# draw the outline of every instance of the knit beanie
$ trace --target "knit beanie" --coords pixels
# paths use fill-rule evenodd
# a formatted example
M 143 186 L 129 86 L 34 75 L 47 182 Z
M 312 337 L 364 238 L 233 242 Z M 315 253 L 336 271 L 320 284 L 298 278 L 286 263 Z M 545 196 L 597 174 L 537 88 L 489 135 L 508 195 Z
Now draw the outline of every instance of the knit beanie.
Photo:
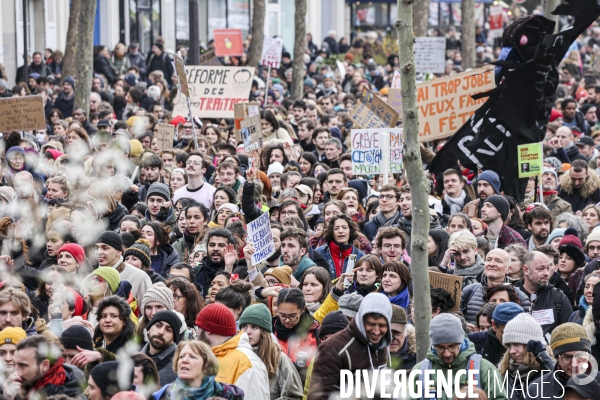
M 404 325 L 408 323 L 407 317 L 406 313 L 403 308 L 397 305 L 393 304 L 392 305 L 392 316 L 391 323 L 403 324 Z
M 274 162 L 270 164 L 267 170 L 267 176 L 269 177 L 274 173 L 283 174 L 283 172 L 284 168 L 282 164 L 278 162 Z
M 586 246 L 593 241 L 600 241 L 600 229 L 594 228 L 594 229 L 588 236 L 586 240 Z
M 68 328 L 63 331 L 60 337 L 60 341 L 62 345 L 65 349 L 77 349 L 78 346 L 83 349 L 92 351 L 94 348 L 92 338 L 92 336 L 87 328 L 81 325 L 75 325 Z
M 542 328 L 535 320 L 532 316 L 527 313 L 521 313 L 516 316 L 506 324 L 502 338 L 503 344 L 506 345 L 511 343 L 528 345 L 529 340 L 536 340 L 545 343 L 545 341 Z
M 120 235 L 113 231 L 105 231 L 98 235 L 94 244 L 103 243 L 114 248 L 119 251 L 122 251 L 123 243 Z
M 514 318 L 518 315 L 524 312 L 524 309 L 519 305 L 513 302 L 506 302 L 500 304 L 495 308 L 492 316 L 492 320 L 498 325 L 505 325 Z
M 582 250 L 583 247 L 576 230 L 572 228 L 568 228 L 565 232 L 563 237 L 559 243 L 558 249 L 561 254 L 565 253 L 571 258 L 575 261 L 575 268 L 581 267 L 585 262 L 585 255 Z
M 63 81 L 63 83 L 69 83 L 74 89 L 75 87 L 75 82 L 73 77 L 71 76 L 67 76 Z
M 67 243 L 62 246 L 59 250 L 57 254 L 57 258 L 59 254 L 65 251 L 71 254 L 75 259 L 80 266 L 84 263 L 85 259 L 85 251 L 83 247 L 75 243 Z
M 265 331 L 272 332 L 272 319 L 271 314 L 267 306 L 261 303 L 257 303 L 249 306 L 244 310 L 239 320 L 239 325 L 250 324 L 257 326 L 265 330 Z
M 158 182 L 153 182 L 150 186 L 147 191 L 146 201 L 150 196 L 156 195 L 154 196 L 159 196 L 166 200 L 167 201 L 169 201 L 171 196 L 169 188 L 166 184 Z
M 573 228 L 567 228 L 564 233 L 563 237 L 560 242 L 559 247 L 563 245 L 572 245 L 576 247 L 581 250 L 583 247 L 577 231 Z
M 18 327 L 5 327 L 0 333 L 0 346 L 4 344 L 12 344 L 16 345 L 27 337 L 26 332 L 22 328 Z
M 327 314 L 323 319 L 319 331 L 319 339 L 321 339 L 327 335 L 334 334 L 345 329 L 349 324 L 349 322 L 347 318 L 340 310 Z
M 557 228 L 553 229 L 548 238 L 547 243 L 549 244 L 555 239 L 559 237 L 563 237 L 566 230 L 566 228 Z
M 584 327 L 578 324 L 569 322 L 558 325 L 552 332 L 551 335 L 550 344 L 554 357 L 557 357 L 561 354 L 571 351 L 582 351 L 591 352 L 591 344 L 586 331 Z
M 149 332 L 152 325 L 156 323 L 161 321 L 165 322 L 171 326 L 173 333 L 173 338 L 175 343 L 177 343 L 179 339 L 181 328 L 182 323 L 180 319 L 174 311 L 163 310 L 156 313 L 149 322 L 146 328 L 147 332 Z
M 196 319 L 196 326 L 208 332 L 223 336 L 234 336 L 236 333 L 236 322 L 233 314 L 229 308 L 222 304 L 218 303 L 212 303 L 202 309 Z
M 140 157 L 143 152 L 143 146 L 139 140 L 135 139 L 131 139 L 129 142 L 130 146 L 130 155 L 134 157 Z
M 95 275 L 100 277 L 110 286 L 112 293 L 116 293 L 117 290 L 121 281 L 120 275 L 117 270 L 111 267 L 99 267 L 90 274 Z
M 484 181 L 488 182 L 493 188 L 496 194 L 500 194 L 500 180 L 498 175 L 496 172 L 489 170 L 485 171 L 484 171 L 478 176 L 477 180 L 478 182 L 483 180 Z
M 497 210 L 500 214 L 503 221 L 507 219 L 510 209 L 510 205 L 508 201 L 504 197 L 500 195 L 493 195 L 488 197 L 483 201 L 489 203 L 493 205 Z
M 90 375 L 104 396 L 111 397 L 117 393 L 123 391 L 128 391 L 132 389 L 134 372 L 133 363 L 129 367 L 124 363 L 117 361 L 109 361 L 98 364 L 91 370 Z M 131 371 L 125 371 L 126 368 Z
M 442 313 L 433 318 L 430 323 L 429 334 L 430 340 L 432 345 L 436 345 L 444 343 L 462 343 L 466 337 L 463 329 L 461 320 L 454 315 L 447 313 Z
M 125 259 L 130 255 L 137 257 L 142 263 L 145 268 L 147 268 L 151 265 L 150 250 L 149 242 L 144 239 L 139 239 L 124 252 L 123 257 Z
M 163 304 L 169 310 L 174 310 L 173 293 L 164 283 L 159 282 L 152 285 L 146 292 L 142 297 L 141 306 L 141 312 L 144 312 L 145 305 L 151 302 L 157 302 Z
M 270 275 L 276 278 L 281 284 L 291 285 L 291 276 L 293 271 L 291 267 L 283 265 L 285 266 L 270 268 L 263 274 L 265 276 Z
M 74 305 L 74 312 L 73 316 L 83 316 L 84 304 L 83 296 L 78 292 L 70 287 L 66 287 L 68 291 L 72 297 Z
M 353 318 L 356 317 L 357 313 L 364 298 L 363 296 L 355 292 L 347 294 L 340 297 L 338 301 L 338 305 L 341 312 L 347 317 Z
M 543 169 L 543 174 L 549 172 L 547 173 L 552 173 L 555 177 L 555 181 L 558 186 L 559 179 L 558 181 L 558 175 L 555 169 L 554 168 L 550 168 L 546 167 L 544 168 Z

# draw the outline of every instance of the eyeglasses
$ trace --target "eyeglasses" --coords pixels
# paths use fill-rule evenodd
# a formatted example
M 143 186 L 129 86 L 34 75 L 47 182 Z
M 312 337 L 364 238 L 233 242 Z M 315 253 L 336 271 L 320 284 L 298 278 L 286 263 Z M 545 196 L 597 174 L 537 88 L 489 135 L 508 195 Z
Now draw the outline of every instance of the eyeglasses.
M 600 251 L 600 246 L 594 246 L 588 245 L 588 251 L 596 252 L 594 251 Z
M 397 330 L 392 330 L 392 334 L 393 338 L 398 339 L 400 339 L 404 337 L 404 332 L 396 331 Z
M 186 160 L 186 165 L 192 165 L 192 164 L 196 166 L 199 166 L 203 163 L 196 161 L 192 161 L 188 160 L 187 162 Z
M 434 345 L 434 347 L 436 351 L 438 354 L 442 354 L 446 352 L 447 351 L 453 352 L 457 351 L 460 347 L 460 344 L 453 344 L 449 346 Z
M 385 199 L 390 200 L 397 199 L 399 198 L 395 195 L 389 194 L 381 194 L 380 197 L 380 199 Z
M 402 245 L 397 245 L 399 244 L 394 245 L 390 244 L 386 244 L 382 245 L 382 248 L 386 250 L 389 250 L 393 248 L 394 250 L 398 251 L 402 250 Z
M 299 315 L 297 314 L 291 314 L 289 315 L 278 313 L 278 316 L 281 321 L 289 320 L 290 321 L 294 321 L 298 319 Z
M 296 216 L 298 215 L 297 211 L 282 211 L 284 212 L 280 212 L 280 216 Z
M 179 295 L 173 295 L 173 300 L 175 301 L 179 301 L 180 299 L 186 297 L 182 295 L 181 296 Z
M 266 281 L 269 286 L 274 286 L 275 284 L 280 283 L 277 280 L 273 279 L 267 279 Z
M 563 363 L 570 364 L 575 356 L 577 356 L 576 358 L 578 362 L 587 362 L 588 358 L 584 355 L 578 355 L 562 354 L 558 356 Z

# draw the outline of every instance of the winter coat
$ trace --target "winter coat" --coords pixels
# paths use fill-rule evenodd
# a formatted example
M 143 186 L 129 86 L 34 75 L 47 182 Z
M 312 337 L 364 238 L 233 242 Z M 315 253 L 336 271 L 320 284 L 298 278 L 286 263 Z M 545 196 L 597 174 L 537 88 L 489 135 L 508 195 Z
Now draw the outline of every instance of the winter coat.
M 596 327 L 593 315 L 593 308 L 594 307 L 590 306 L 587 311 L 584 319 L 582 324 L 585 329 L 591 344 L 591 352 L 596 360 L 600 359 L 600 341 L 598 340 L 598 336 L 600 333 Z
M 94 57 L 93 66 L 95 72 L 104 76 L 108 82 L 110 84 L 114 83 L 115 79 L 115 74 L 114 74 L 109 61 L 106 57 L 101 54 L 98 54 Z
M 243 186 L 242 193 L 241 204 L 241 208 L 243 212 L 245 217 L 246 223 L 250 223 L 262 215 L 263 211 L 259 208 L 256 205 L 254 197 L 254 183 L 246 181 Z
M 303 388 L 301 379 L 294 365 L 289 358 L 282 351 L 279 362 L 275 375 L 269 378 L 270 400 L 286 399 L 285 400 L 301 399 L 303 395 Z
M 194 283 L 198 287 L 202 287 L 201 294 L 202 296 L 206 296 L 209 292 L 210 285 L 217 273 L 223 270 L 216 266 L 211 263 L 209 257 L 205 256 L 193 269 L 193 273 L 196 278 Z M 232 269 L 234 270 L 238 267 L 238 262 L 236 261 Z M 224 264 L 220 267 L 224 268 Z
M 495 245 L 495 248 L 504 249 L 510 245 L 515 244 L 519 244 L 527 248 L 527 245 L 522 235 L 518 232 L 512 228 L 507 225 L 503 225 L 498 234 Z M 487 229 L 478 235 L 478 237 L 486 237 L 487 233 Z M 492 246 L 492 244 L 489 245 Z
M 269 146 L 281 144 L 285 142 L 290 143 L 292 146 L 293 141 L 289 133 L 286 129 L 279 127 L 276 132 L 271 128 L 267 130 L 263 130 L 262 133 L 263 146 Z
M 81 398 L 83 391 L 83 389 L 86 385 L 86 380 L 83 371 L 75 366 L 68 364 L 63 364 L 62 367 L 65 371 L 66 377 L 65 383 L 61 385 L 49 384 L 44 386 L 37 391 L 36 395 L 38 395 L 42 398 L 47 398 L 51 396 L 64 395 L 71 398 Z M 15 398 L 20 398 L 19 396 Z
M 166 278 L 172 266 L 179 262 L 179 255 L 175 250 L 170 244 L 166 244 L 158 251 L 162 257 L 162 266 L 160 272 L 160 276 Z
M 559 363 L 557 363 L 551 372 L 547 372 L 541 377 L 529 382 L 528 390 L 524 392 L 523 399 L 525 400 L 542 398 L 541 390 L 543 390 L 543 399 L 563 399 L 564 392 L 564 388 L 566 385 L 569 377 L 561 371 L 559 371 L 560 367 Z
M 563 163 L 571 163 L 576 160 L 579 159 L 587 162 L 588 161 L 585 156 L 583 156 L 575 145 L 565 148 L 555 149 L 550 152 L 549 156 L 556 158 Z
M 462 212 L 471 218 L 480 218 L 481 215 L 480 212 L 481 207 L 482 203 L 480 199 L 476 199 L 467 203 L 463 208 Z
M 108 227 L 106 230 L 112 231 L 116 231 L 119 229 L 120 223 L 123 218 L 128 212 L 126 208 L 120 203 L 116 202 L 117 206 L 116 209 L 103 217 L 108 223 Z
M 441 199 L 443 209 L 442 213 L 446 216 L 448 217 L 452 214 L 451 211 L 450 205 L 446 202 L 445 197 L 442 197 L 442 201 Z M 466 194 L 463 204 L 463 209 L 464 207 L 464 206 L 472 201 L 468 194 L 464 193 Z
M 496 335 L 496 333 L 492 327 L 487 330 L 482 332 L 474 332 L 467 335 L 469 339 L 475 346 L 477 352 L 483 356 L 483 358 L 487 360 L 495 366 L 499 363 L 506 351 L 506 349 L 502 344 Z
M 213 387 L 208 390 L 206 394 L 202 396 L 199 400 L 210 399 L 240 400 L 244 400 L 246 397 L 243 391 L 235 385 L 230 385 L 217 382 L 213 379 L 212 383 Z M 152 395 L 151 400 L 169 400 L 173 398 L 179 398 L 170 393 L 175 383 L 173 383 L 166 385 Z
M 284 339 L 277 333 L 277 324 L 281 323 L 278 316 L 273 317 L 273 334 L 277 339 L 282 352 L 288 356 L 298 372 L 302 381 L 305 381 L 308 367 L 314 360 L 317 348 L 319 323 L 306 311 L 300 318 L 300 320 L 294 329 L 294 333 L 289 337 Z M 300 355 L 304 352 L 304 356 Z
M 481 283 L 476 283 L 468 286 L 463 289 L 460 302 L 460 310 L 463 314 L 467 322 L 474 323 L 476 318 L 476 315 L 484 304 L 483 298 L 488 286 L 487 276 L 482 275 Z M 528 296 L 515 286 L 515 290 L 521 301 L 521 305 L 527 313 L 529 311 L 530 303 Z M 508 277 L 505 277 L 505 283 L 509 283 Z
M 148 59 L 147 66 L 148 64 L 147 73 L 149 74 L 154 71 L 158 70 L 162 71 L 165 79 L 169 85 L 173 84 L 172 80 L 172 76 L 174 71 L 173 64 L 173 60 L 167 55 L 164 51 L 160 56 L 156 56 L 153 52 Z
M 321 254 L 325 258 L 329 265 L 328 271 L 329 271 L 331 279 L 334 279 L 338 277 L 336 272 L 336 268 L 331 254 L 330 245 L 323 245 L 314 250 Z M 355 262 L 358 262 L 365 254 L 354 246 L 352 246 L 352 250 L 350 254 L 356 256 Z M 345 272 L 350 257 L 346 257 L 343 262 L 342 271 Z
M 136 66 L 138 67 L 140 71 L 140 75 L 141 79 L 144 79 L 146 75 L 146 61 L 144 55 L 138 52 L 134 54 L 129 52 L 127 53 L 126 53 L 125 57 L 127 57 L 131 66 Z
M 125 55 L 121 58 L 119 58 L 114 55 L 112 57 L 111 55 L 110 65 L 113 72 L 116 77 L 125 75 L 130 67 L 130 62 L 126 55 Z
M 174 342 L 170 346 L 159 353 L 154 355 L 150 355 L 150 344 L 148 343 L 142 348 L 141 352 L 151 358 L 156 366 L 159 374 L 159 384 L 164 385 L 172 383 L 176 380 L 177 376 L 176 372 L 173 369 L 173 360 L 177 346 Z
M 597 204 L 600 200 L 600 179 L 593 170 L 588 170 L 588 178 L 585 182 L 582 187 L 578 189 L 574 187 L 569 175 L 570 174 L 565 174 L 560 178 L 559 197 L 570 204 L 572 208 L 572 212 L 582 211 L 588 204 Z
M 563 292 L 567 297 L 571 305 L 575 305 L 575 296 L 573 290 L 571 290 L 567 284 L 560 276 L 559 272 L 557 271 L 550 277 L 549 283 L 555 287 Z M 579 271 L 583 272 L 582 267 Z M 574 274 L 570 275 L 573 276 Z
M 396 353 L 390 353 L 391 362 L 391 366 L 393 370 L 397 370 L 401 369 L 409 371 L 415 366 L 416 362 L 416 340 L 415 331 L 412 327 L 408 329 L 408 333 L 404 341 L 402 348 Z
M 543 351 L 536 356 L 535 355 L 536 361 L 535 365 L 524 371 L 521 370 L 513 372 L 507 369 L 505 377 L 507 382 L 506 389 L 507 394 L 510 400 L 524 400 L 525 398 L 524 392 L 526 392 L 528 388 L 523 386 L 523 383 L 529 383 L 542 377 L 542 371 L 550 371 L 554 369 L 555 365 L 555 361 L 548 355 L 547 351 Z M 520 377 L 519 381 L 516 377 Z
M 557 218 L 561 214 L 565 212 L 569 213 L 573 212 L 571 204 L 561 198 L 557 194 L 553 194 L 544 198 L 544 203 L 548 208 L 552 214 L 553 218 Z
M 65 97 L 64 92 L 61 91 L 58 95 L 54 102 L 54 108 L 58 109 L 62 114 L 64 118 L 72 117 L 74 104 L 74 94 L 69 98 Z
M 475 262 L 472 266 L 465 268 L 455 268 L 453 271 L 453 275 L 463 277 L 463 289 L 472 284 L 478 283 L 481 281 L 484 269 L 484 261 L 479 254 L 477 253 Z
M 399 211 L 391 218 L 386 220 L 382 212 L 380 212 L 373 218 L 368 222 L 364 225 L 363 232 L 368 239 L 370 243 L 375 237 L 380 228 L 391 226 L 399 227 L 400 222 L 402 215 Z
M 568 321 L 569 318 L 573 311 L 573 309 L 566 295 L 560 290 L 554 287 L 551 283 L 535 292 L 537 297 L 534 303 L 531 311 L 552 310 L 554 322 L 546 324 L 540 324 L 543 330 L 545 336 L 550 333 L 555 327 Z M 523 288 L 523 280 L 522 280 L 515 284 L 515 289 L 518 288 L 530 298 L 530 294 Z

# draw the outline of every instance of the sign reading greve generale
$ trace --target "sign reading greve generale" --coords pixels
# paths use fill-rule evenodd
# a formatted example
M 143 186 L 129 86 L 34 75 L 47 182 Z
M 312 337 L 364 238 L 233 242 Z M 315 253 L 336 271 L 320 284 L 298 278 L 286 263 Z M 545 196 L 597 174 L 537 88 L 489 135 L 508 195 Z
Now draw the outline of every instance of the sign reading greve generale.
M 203 66 L 186 66 L 186 72 L 193 117 L 206 118 L 234 118 L 234 104 L 248 101 L 254 76 L 255 68 L 249 67 L 225 67 Z M 188 116 L 186 98 L 179 92 L 174 104 L 173 116 Z

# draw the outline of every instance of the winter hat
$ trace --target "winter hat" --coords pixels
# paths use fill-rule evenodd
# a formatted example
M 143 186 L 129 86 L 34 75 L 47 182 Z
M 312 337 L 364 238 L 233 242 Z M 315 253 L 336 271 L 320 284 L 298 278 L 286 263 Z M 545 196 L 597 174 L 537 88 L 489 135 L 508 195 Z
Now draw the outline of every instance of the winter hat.
M 406 313 L 403 308 L 397 305 L 393 304 L 392 305 L 392 316 L 391 323 L 403 324 L 404 325 L 408 323 L 408 321 Z
M 600 229 L 596 229 L 596 227 L 588 236 L 586 240 L 586 247 L 590 242 L 595 241 L 600 241 Z
M 223 336 L 234 336 L 237 330 L 234 316 L 230 309 L 224 305 L 219 303 L 212 303 L 203 308 L 198 315 L 195 323 L 197 327 L 211 333 Z
M 271 86 L 273 90 L 277 90 L 279 92 L 280 96 L 283 96 L 285 94 L 285 90 L 284 90 L 282 85 L 280 84 L 275 84 Z
M 120 235 L 113 231 L 105 231 L 98 235 L 94 244 L 103 243 L 114 248 L 119 251 L 122 251 L 123 243 Z
M 124 76 L 124 81 L 128 84 L 126 85 L 132 86 L 132 87 L 136 85 L 137 81 L 136 77 L 134 74 L 130 73 Z
M 560 254 L 566 253 L 567 255 L 575 261 L 575 268 L 578 268 L 585 264 L 585 255 L 582 250 L 583 247 L 576 230 L 572 228 L 568 228 L 565 233 L 559 244 L 558 251 L 559 249 Z
M 546 162 L 552 165 L 552 168 L 557 172 L 561 170 L 562 164 L 556 157 L 548 157 L 544 158 L 543 162 Z
M 521 313 L 516 316 L 506 324 L 502 338 L 503 344 L 506 345 L 511 343 L 528 345 L 529 340 L 536 340 L 545 343 L 545 341 L 542 328 L 535 320 L 532 316 L 527 313 Z
M 515 303 L 511 302 L 506 302 L 500 304 L 495 308 L 492 316 L 492 320 L 498 325 L 505 325 L 519 314 L 524 313 L 524 309 L 519 305 Z
M 553 168 L 549 168 L 545 167 L 544 169 L 543 167 L 543 173 L 548 173 L 546 172 L 552 173 L 555 177 L 555 181 L 557 185 L 559 181 L 558 179 L 558 175 L 555 169 Z
M 265 276 L 270 275 L 276 278 L 280 282 L 287 285 L 291 285 L 292 268 L 284 265 L 285 266 L 270 268 L 263 274 Z
M 134 372 L 133 363 L 129 366 L 124 363 L 117 361 L 109 361 L 98 364 L 91 370 L 90 374 L 97 386 L 101 391 L 102 395 L 109 397 L 109 398 L 121 391 L 128 391 L 132 389 Z
M 67 289 L 73 298 L 74 306 L 74 312 L 73 316 L 81 316 L 83 315 L 84 305 L 84 301 L 82 295 L 75 290 L 69 287 L 67 287 Z
M 110 287 L 112 292 L 115 293 L 118 289 L 121 279 L 119 273 L 114 268 L 110 267 L 99 267 L 91 273 L 91 277 L 93 275 L 101 277 Z
M 566 228 L 555 228 L 550 234 L 548 238 L 547 243 L 551 243 L 554 239 L 560 237 L 562 238 L 563 237 L 566 230 Z
M 144 294 L 142 298 L 141 305 L 141 311 L 143 312 L 146 304 L 150 302 L 157 302 L 162 304 L 167 307 L 168 310 L 174 310 L 173 293 L 165 284 L 161 282 L 157 282 L 150 287 Z
M 217 214 L 219 213 L 221 209 L 226 208 L 230 210 L 234 214 L 239 212 L 239 208 L 234 204 L 230 203 L 224 203 L 218 208 L 217 213 Z
M 489 170 L 485 171 L 484 171 L 478 176 L 477 181 L 478 182 L 482 180 L 487 181 L 493 188 L 496 194 L 500 194 L 500 180 L 498 175 L 496 172 Z
M 363 296 L 355 292 L 347 294 L 341 296 L 338 301 L 339 310 L 347 317 L 353 318 L 356 317 L 357 313 L 364 298 Z
M 510 209 L 510 205 L 504 197 L 500 195 L 493 195 L 488 197 L 483 201 L 489 203 L 493 205 L 497 210 L 500 214 L 503 221 L 507 220 Z
M 182 323 L 180 319 L 174 311 L 163 310 L 156 313 L 149 322 L 146 328 L 146 331 L 149 332 L 151 326 L 158 322 L 163 321 L 170 325 L 172 329 L 174 342 L 177 343 L 179 339 L 181 328 Z
M 314 82 L 311 77 L 306 77 L 308 78 L 305 78 L 303 85 L 308 87 L 312 89 L 316 88 L 315 87 Z
M 0 346 L 4 344 L 12 344 L 16 345 L 27 337 L 26 332 L 22 328 L 18 327 L 5 327 L 0 333 Z
M 57 253 L 57 257 L 63 252 L 67 252 L 71 254 L 75 259 L 80 266 L 84 263 L 85 259 L 85 251 L 83 247 L 75 243 L 67 243 L 62 246 Z
M 125 260 L 128 255 L 132 255 L 136 257 L 142 261 L 144 267 L 148 268 L 151 264 L 150 251 L 149 242 L 144 239 L 139 239 L 124 252 L 123 257 Z
M 129 142 L 130 146 L 130 155 L 134 157 L 140 157 L 143 152 L 143 146 L 139 140 L 135 139 L 131 139 Z
M 58 157 L 64 155 L 64 153 L 58 150 L 50 148 L 46 150 L 46 153 L 49 153 L 55 161 Z
M 550 115 L 549 122 L 552 122 L 559 118 L 563 118 L 563 114 L 559 111 L 553 108 Z
M 23 155 L 21 156 L 25 157 L 25 151 L 22 147 L 18 146 L 11 146 L 6 153 L 6 159 L 10 160 L 13 157 L 18 154 Z
M 321 324 L 318 334 L 320 339 L 327 335 L 334 334 L 345 329 L 349 324 L 347 317 L 342 312 L 338 310 L 339 311 L 331 312 L 324 317 Z
M 272 319 L 271 314 L 267 306 L 261 303 L 257 303 L 249 306 L 245 309 L 241 316 L 239 320 L 239 325 L 250 324 L 257 326 L 265 330 L 265 331 L 272 332 Z
M 454 315 L 447 313 L 442 313 L 433 318 L 430 323 L 429 334 L 430 341 L 432 346 L 444 343 L 462 343 L 466 337 L 463 329 L 461 320 Z
M 60 341 L 62 345 L 65 349 L 77 349 L 78 346 L 83 349 L 92 351 L 94 348 L 92 338 L 92 336 L 87 328 L 81 325 L 75 325 L 68 328 L 63 331 L 60 337 Z
M 586 331 L 584 327 L 578 324 L 568 322 L 559 325 L 555 328 L 553 330 L 551 334 L 550 344 L 554 357 L 558 357 L 560 354 L 571 351 L 582 351 L 591 352 L 591 344 Z
M 559 247 L 563 245 L 571 245 L 576 247 L 581 250 L 583 246 L 579 238 L 577 230 L 573 228 L 567 228 L 564 233 L 563 237 L 559 243 Z
M 75 82 L 72 76 L 67 76 L 63 81 L 63 83 L 69 83 L 74 89 L 75 87 Z
M 283 171 L 284 169 L 282 164 L 278 162 L 274 162 L 270 164 L 267 171 L 267 176 L 269 177 L 274 173 L 283 174 Z

